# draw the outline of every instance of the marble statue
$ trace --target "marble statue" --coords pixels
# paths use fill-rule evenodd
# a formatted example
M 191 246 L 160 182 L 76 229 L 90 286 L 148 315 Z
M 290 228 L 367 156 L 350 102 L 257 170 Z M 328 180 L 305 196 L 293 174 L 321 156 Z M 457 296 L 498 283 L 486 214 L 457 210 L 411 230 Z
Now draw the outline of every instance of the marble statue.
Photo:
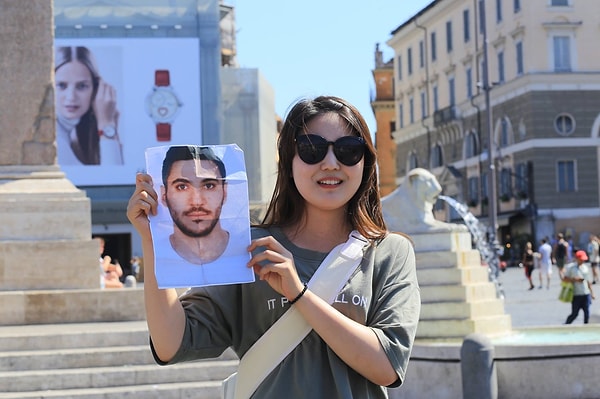
M 467 227 L 462 224 L 448 223 L 435 219 L 433 213 L 433 207 L 442 189 L 435 176 L 427 170 L 422 168 L 415 168 L 410 171 L 402 184 L 388 195 L 382 198 L 383 217 L 390 231 L 396 231 L 409 234 L 414 233 L 427 233 L 457 231 L 467 231 Z

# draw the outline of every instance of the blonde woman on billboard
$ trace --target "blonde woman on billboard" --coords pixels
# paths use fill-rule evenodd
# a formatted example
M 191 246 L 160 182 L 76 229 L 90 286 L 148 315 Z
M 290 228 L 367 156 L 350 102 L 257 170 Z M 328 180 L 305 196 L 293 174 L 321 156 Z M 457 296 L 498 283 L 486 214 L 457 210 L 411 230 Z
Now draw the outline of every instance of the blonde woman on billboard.
M 63 165 L 119 165 L 123 164 L 121 143 L 119 139 L 118 124 L 119 113 L 116 102 L 116 92 L 114 88 L 102 79 L 92 53 L 88 48 L 81 46 L 75 47 L 57 47 L 55 57 L 55 77 L 56 111 L 57 121 L 56 126 L 58 162 Z

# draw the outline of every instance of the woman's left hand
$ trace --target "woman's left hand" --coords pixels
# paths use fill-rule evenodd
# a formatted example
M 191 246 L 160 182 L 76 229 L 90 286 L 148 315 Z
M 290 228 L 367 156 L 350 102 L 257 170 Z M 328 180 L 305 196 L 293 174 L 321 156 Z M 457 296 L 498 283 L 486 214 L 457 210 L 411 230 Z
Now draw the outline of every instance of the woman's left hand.
M 257 248 L 264 247 L 264 251 L 258 253 L 252 257 L 248 264 L 249 267 L 252 267 L 261 280 L 265 280 L 274 290 L 283 295 L 289 300 L 293 300 L 302 290 L 304 287 L 298 276 L 293 259 L 293 255 L 274 238 L 269 236 L 253 240 L 247 251 L 251 252 Z

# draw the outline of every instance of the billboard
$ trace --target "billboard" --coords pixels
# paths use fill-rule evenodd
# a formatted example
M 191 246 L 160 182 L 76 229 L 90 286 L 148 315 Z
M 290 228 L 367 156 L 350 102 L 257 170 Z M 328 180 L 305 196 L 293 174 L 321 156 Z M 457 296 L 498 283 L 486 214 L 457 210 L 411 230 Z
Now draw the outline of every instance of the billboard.
M 76 186 L 111 185 L 135 185 L 135 173 L 146 169 L 144 149 L 160 145 L 201 144 L 201 117 L 199 43 L 198 38 L 76 38 L 78 39 L 55 39 L 55 87 L 56 135 L 58 164 Z

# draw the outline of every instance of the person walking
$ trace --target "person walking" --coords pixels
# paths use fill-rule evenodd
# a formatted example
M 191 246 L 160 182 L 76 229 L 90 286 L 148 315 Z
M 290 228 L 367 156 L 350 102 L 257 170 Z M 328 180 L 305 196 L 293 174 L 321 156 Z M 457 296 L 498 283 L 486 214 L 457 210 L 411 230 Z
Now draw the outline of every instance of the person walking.
M 532 279 L 532 274 L 534 267 L 534 253 L 533 248 L 531 242 L 527 242 L 522 256 L 522 262 L 525 269 L 525 274 L 528 280 L 530 286 L 528 290 L 532 290 L 535 288 Z
M 589 309 L 591 300 L 595 298 L 592 287 L 592 274 L 589 265 L 585 263 L 588 259 L 586 252 L 582 250 L 577 250 L 575 256 L 576 262 L 568 266 L 565 271 L 562 280 L 573 284 L 573 298 L 571 303 L 572 307 L 571 313 L 567 318 L 565 324 L 570 324 L 575 320 L 578 315 L 580 310 L 583 310 L 584 318 L 584 324 L 589 323 Z
M 553 263 L 555 263 L 557 267 L 559 272 L 559 276 L 562 278 L 564 271 L 564 267 L 566 263 L 568 254 L 569 247 L 569 243 L 564 239 L 563 233 L 558 233 L 557 237 L 557 241 L 554 247 L 553 252 Z
M 597 235 L 590 235 L 587 251 L 593 275 L 593 285 L 598 281 L 598 265 L 600 261 L 600 247 Z
M 141 173 L 136 176 L 136 188 L 128 204 L 127 217 L 141 236 L 145 271 L 144 298 L 153 356 L 158 364 L 163 365 L 218 356 L 231 346 L 243 363 L 244 357 L 259 339 L 284 315 L 299 314 L 308 326 L 307 335 L 262 377 L 245 396 L 255 398 L 386 398 L 386 387 L 397 387 L 403 383 L 415 337 L 421 305 L 412 243 L 405 235 L 388 232 L 382 214 L 378 185 L 376 154 L 366 122 L 355 107 L 339 97 L 323 96 L 312 99 L 302 99 L 290 108 L 278 139 L 278 173 L 274 192 L 262 223 L 252 228 L 251 259 L 248 264 L 259 278 L 253 283 L 193 288 L 179 298 L 176 289 L 158 289 L 154 271 L 153 245 L 148 216 L 156 214 L 159 199 L 148 174 Z M 332 301 L 321 298 L 312 283 L 313 275 L 321 272 L 319 265 L 346 245 L 349 235 L 365 243 L 366 247 L 340 253 L 335 259 L 358 255 L 361 264 L 343 283 Z M 294 330 L 267 341 L 267 347 L 274 347 Z M 245 379 L 241 368 L 236 380 Z
M 541 239 L 541 244 L 538 249 L 539 257 L 538 261 L 539 267 L 539 289 L 543 288 L 543 281 L 545 276 L 547 290 L 550 288 L 550 284 L 552 273 L 552 247 L 549 243 L 547 238 Z

